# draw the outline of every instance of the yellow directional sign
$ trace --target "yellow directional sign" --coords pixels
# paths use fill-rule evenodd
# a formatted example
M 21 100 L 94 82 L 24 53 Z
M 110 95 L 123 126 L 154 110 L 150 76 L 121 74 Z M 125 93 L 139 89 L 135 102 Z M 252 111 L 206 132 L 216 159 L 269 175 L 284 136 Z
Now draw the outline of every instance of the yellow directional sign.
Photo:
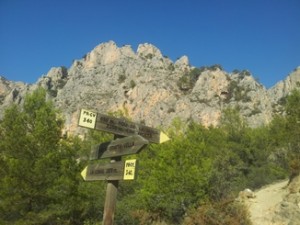
M 151 127 L 146 126 L 142 124 L 135 123 L 124 119 L 125 118 L 118 118 L 111 116 L 102 114 L 87 110 L 83 109 L 81 111 L 78 125 L 84 127 L 108 132 L 119 135 L 126 136 L 139 135 L 146 139 L 150 142 L 157 143 L 162 143 L 168 141 L 169 137 L 165 134 L 159 130 Z
M 136 174 L 137 160 L 135 159 L 131 159 L 133 160 L 126 160 L 125 163 L 124 174 L 123 179 L 126 180 L 134 180 L 136 177 L 137 172 Z
M 78 125 L 84 127 L 94 129 L 95 126 L 97 113 L 95 113 L 91 111 L 85 110 L 81 110 L 79 120 Z
M 159 143 L 161 143 L 169 141 L 170 139 L 165 133 L 161 132 L 160 133 L 160 137 L 159 141 L 160 139 Z
M 86 167 L 84 169 L 81 173 L 81 175 L 85 181 L 107 180 L 109 181 L 112 180 L 133 180 L 136 178 L 136 174 L 137 160 L 135 159 L 130 159 L 132 160 L 120 161 L 112 163 L 102 164 L 97 164 L 89 165 Z
M 97 164 L 89 165 L 83 170 L 81 174 L 84 180 L 86 181 L 105 180 L 121 180 L 123 179 L 124 167 L 124 163 L 123 161 L 119 161 L 114 163 L 101 164 Z

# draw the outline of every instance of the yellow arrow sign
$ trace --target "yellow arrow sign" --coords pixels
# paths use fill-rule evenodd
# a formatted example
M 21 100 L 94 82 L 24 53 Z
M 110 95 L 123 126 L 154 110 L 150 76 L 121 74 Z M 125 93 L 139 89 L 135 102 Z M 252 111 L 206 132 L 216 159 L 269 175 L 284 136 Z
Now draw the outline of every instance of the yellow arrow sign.
M 86 181 L 105 180 L 121 180 L 123 179 L 124 167 L 124 161 L 120 161 L 113 163 L 101 164 L 97 164 L 89 165 L 85 167 L 81 174 L 84 180 Z
M 165 133 L 161 132 L 160 133 L 160 142 L 158 143 L 161 143 L 169 141 L 170 139 Z
M 86 167 L 84 169 L 81 173 L 82 178 L 86 181 L 107 180 L 134 180 L 136 177 L 137 160 L 135 159 L 130 159 L 132 160 L 120 161 L 112 163 L 102 164 L 97 164 L 89 165 Z
M 84 127 L 108 132 L 119 135 L 125 136 L 140 135 L 146 139 L 150 142 L 158 143 L 162 143 L 170 140 L 168 136 L 159 130 L 151 127 L 146 126 L 142 124 L 135 123 L 124 119 L 125 118 L 118 118 L 111 116 L 102 114 L 87 110 L 81 109 L 78 125 Z

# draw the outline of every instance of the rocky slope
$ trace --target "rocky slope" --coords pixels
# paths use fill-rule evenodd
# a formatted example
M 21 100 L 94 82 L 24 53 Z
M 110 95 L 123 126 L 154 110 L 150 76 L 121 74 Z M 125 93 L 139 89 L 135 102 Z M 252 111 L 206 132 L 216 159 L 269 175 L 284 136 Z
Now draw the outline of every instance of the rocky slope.
M 288 77 L 271 88 L 267 89 L 254 79 L 249 71 L 235 71 L 231 73 L 226 72 L 218 65 L 207 67 L 196 68 L 190 65 L 187 56 L 183 56 L 174 62 L 162 54 L 159 49 L 150 44 L 140 44 L 135 53 L 129 45 L 118 47 L 115 42 L 111 41 L 97 46 L 83 58 L 79 60 L 75 60 L 70 68 L 60 67 L 51 69 L 34 84 L 26 84 L 19 82 L 11 82 L 0 76 L 0 116 L 8 105 L 12 103 L 22 104 L 25 94 L 40 86 L 48 90 L 48 95 L 59 109 L 64 113 L 66 120 L 66 129 L 73 132 L 78 131 L 77 124 L 79 108 L 85 108 L 105 113 L 120 110 L 131 117 L 134 121 L 143 122 L 150 126 L 168 126 L 176 116 L 186 121 L 191 120 L 207 125 L 217 125 L 223 108 L 230 107 L 238 107 L 251 126 L 257 126 L 269 122 L 275 113 L 282 113 L 281 101 L 292 89 L 300 87 L 300 67 L 296 68 Z

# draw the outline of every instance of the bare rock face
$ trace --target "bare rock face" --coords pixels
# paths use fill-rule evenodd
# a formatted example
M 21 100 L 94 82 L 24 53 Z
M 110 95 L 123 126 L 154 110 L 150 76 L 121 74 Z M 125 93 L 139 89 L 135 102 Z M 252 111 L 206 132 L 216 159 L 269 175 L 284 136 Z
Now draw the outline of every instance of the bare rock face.
M 151 58 L 153 57 L 162 58 L 162 55 L 159 49 L 152 45 L 147 43 L 143 44 L 140 44 L 138 47 L 137 51 L 137 55 L 139 56 Z
M 189 60 L 187 56 L 183 56 L 181 57 L 177 60 L 176 61 L 174 64 L 175 67 L 179 68 L 184 71 L 189 70 L 190 64 L 189 65 Z
M 285 80 L 280 81 L 274 86 L 268 90 L 268 95 L 272 105 L 273 112 L 276 113 L 282 113 L 283 109 L 282 110 L 282 105 L 284 102 L 285 98 L 292 90 L 296 89 L 300 89 L 300 66 L 299 66 L 287 76 Z
M 0 77 L 0 96 L 1 102 L 2 104 L 5 97 L 6 97 L 11 90 L 9 87 L 9 81 L 7 81 L 4 77 Z
M 55 97 L 57 96 L 57 92 L 64 87 L 68 79 L 68 73 L 67 68 L 63 67 L 60 67 L 56 68 L 51 68 L 49 72 L 48 72 L 46 76 L 42 76 L 37 82 L 35 86 L 40 86 L 49 91 L 50 96 Z
M 73 132 L 78 132 L 77 122 L 79 109 L 84 108 L 104 113 L 115 111 L 121 111 L 135 121 L 144 122 L 150 126 L 169 126 L 175 118 L 179 117 L 184 121 L 193 121 L 201 123 L 206 126 L 218 124 L 222 110 L 228 107 L 238 107 L 243 116 L 251 126 L 255 127 L 269 122 L 275 113 L 283 113 L 279 102 L 288 95 L 292 89 L 300 87 L 300 71 L 299 67 L 284 80 L 268 90 L 254 79 L 249 71 L 236 71 L 232 73 L 228 73 L 218 66 L 205 67 L 198 69 L 190 65 L 187 56 L 183 56 L 174 62 L 167 57 L 162 55 L 161 51 L 153 45 L 147 43 L 139 45 L 136 52 L 128 45 L 118 47 L 115 42 L 112 41 L 98 45 L 81 59 L 75 60 L 70 68 L 60 67 L 51 69 L 34 84 L 27 84 L 8 81 L 4 78 L 0 77 L 0 116 L 8 105 L 12 103 L 22 104 L 25 94 L 40 86 L 47 90 L 48 96 L 63 113 L 66 120 L 66 130 Z
M 270 96 L 272 96 L 272 100 L 274 100 L 274 102 L 278 101 L 283 97 L 287 96 L 290 92 L 292 90 L 300 87 L 300 66 L 293 71 L 289 74 L 285 80 L 281 81 L 280 81 L 273 87 L 268 91 Z
M 4 111 L 7 107 L 14 103 L 17 104 L 22 104 L 24 99 L 24 97 L 29 90 L 30 86 L 29 85 L 22 82 L 15 82 L 9 81 L 3 77 L 1 75 L 0 78 L 0 118 Z

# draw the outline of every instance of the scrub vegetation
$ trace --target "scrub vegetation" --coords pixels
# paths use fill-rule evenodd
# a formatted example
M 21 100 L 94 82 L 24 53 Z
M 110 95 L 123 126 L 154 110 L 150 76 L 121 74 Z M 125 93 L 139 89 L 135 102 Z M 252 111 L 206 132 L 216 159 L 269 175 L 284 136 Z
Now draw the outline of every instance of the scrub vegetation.
M 223 112 L 219 127 L 205 127 L 195 121 L 185 125 L 179 118 L 174 120 L 172 126 L 165 131 L 172 140 L 162 144 L 151 144 L 139 154 L 126 158 L 139 158 L 138 177 L 135 181 L 120 181 L 115 221 L 117 225 L 151 224 L 156 221 L 163 221 L 167 224 L 181 224 L 185 225 L 200 224 L 250 224 L 247 211 L 234 200 L 240 191 L 246 188 L 254 189 L 277 180 L 298 175 L 300 170 L 300 91 L 294 91 L 288 96 L 285 106 L 286 116 L 275 116 L 272 122 L 265 126 L 251 129 L 241 117 L 237 109 L 227 108 Z M 113 139 L 112 135 L 96 131 L 89 131 L 84 140 L 77 137 L 62 135 L 63 119 L 50 101 L 46 101 L 46 92 L 42 89 L 38 89 L 33 93 L 27 96 L 24 105 L 20 108 L 14 105 L 8 108 L 0 123 L 0 224 L 32 225 L 45 224 L 43 225 L 101 224 L 106 188 L 106 181 L 84 182 L 79 174 L 87 164 L 91 146 Z

